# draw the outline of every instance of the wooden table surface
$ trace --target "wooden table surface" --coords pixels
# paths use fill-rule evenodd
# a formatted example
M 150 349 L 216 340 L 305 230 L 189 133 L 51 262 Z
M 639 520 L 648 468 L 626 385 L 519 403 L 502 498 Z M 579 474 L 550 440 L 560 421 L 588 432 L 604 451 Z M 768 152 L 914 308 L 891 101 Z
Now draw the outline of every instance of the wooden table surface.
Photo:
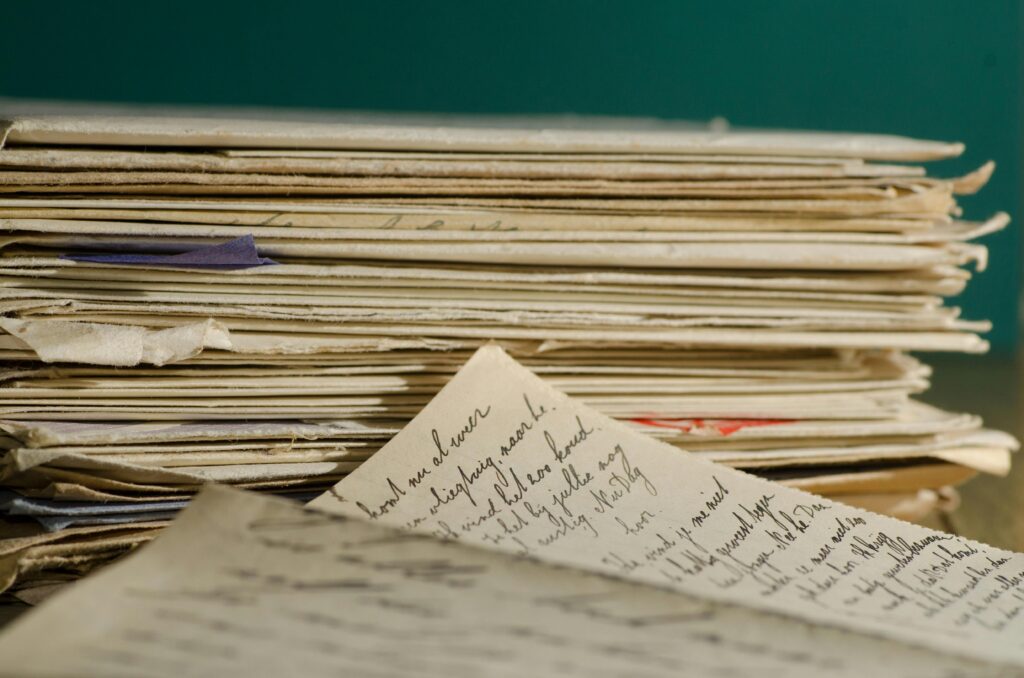
M 933 366 L 932 387 L 921 399 L 951 410 L 975 413 L 983 417 L 987 426 L 1011 433 L 1020 440 L 1024 440 L 1021 389 L 1022 361 L 1012 356 L 989 355 L 983 356 L 924 356 L 924 361 Z M 978 476 L 959 488 L 963 503 L 949 518 L 953 531 L 973 539 L 1014 551 L 1024 551 L 1024 457 L 1016 456 L 1011 474 L 1005 478 Z

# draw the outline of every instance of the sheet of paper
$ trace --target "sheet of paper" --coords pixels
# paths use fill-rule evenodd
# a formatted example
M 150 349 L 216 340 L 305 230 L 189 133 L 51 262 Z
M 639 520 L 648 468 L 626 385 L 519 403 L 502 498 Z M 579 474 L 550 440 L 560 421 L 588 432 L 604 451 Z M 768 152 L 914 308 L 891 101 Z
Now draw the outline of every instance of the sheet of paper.
M 129 443 L 158 443 L 192 441 L 240 441 L 258 439 L 312 440 L 337 436 L 354 436 L 377 434 L 390 435 L 397 432 L 397 428 L 389 427 L 386 422 L 373 425 L 367 422 L 330 421 L 313 423 L 282 420 L 264 423 L 256 422 L 187 422 L 134 424 L 126 422 L 39 422 L 23 421 L 0 421 L 0 429 L 15 436 L 27 447 L 46 447 L 68 445 L 91 445 L 102 446 Z
M 894 136 L 827 133 L 741 132 L 716 132 L 685 130 L 632 131 L 601 130 L 504 128 L 491 126 L 465 127 L 442 123 L 432 126 L 241 120 L 236 119 L 105 116 L 20 115 L 0 124 L 0 147 L 16 144 L 68 144 L 94 146 L 203 146 L 217 148 L 282 148 L 477 151 L 581 152 L 823 156 L 902 161 L 926 160 L 957 156 L 963 151 L 963 144 L 917 140 Z
M 313 325 L 309 319 L 231 318 L 222 316 L 222 321 L 197 322 L 197 317 L 208 317 L 208 309 L 198 307 L 193 314 L 176 314 L 177 309 L 150 304 L 143 308 L 120 312 L 111 304 L 98 304 L 90 308 L 57 304 L 41 306 L 48 318 L 8 322 L 28 329 L 2 348 L 9 350 L 34 349 L 45 360 L 122 366 L 149 361 L 150 352 L 156 352 L 159 365 L 196 356 L 196 349 L 214 348 L 239 353 L 262 354 L 309 354 L 394 349 L 400 347 L 460 348 L 494 339 L 544 342 L 547 347 L 580 345 L 671 346 L 762 349 L 775 348 L 814 348 L 822 346 L 853 349 L 952 350 L 983 354 L 989 345 L 977 335 L 955 331 L 924 331 L 916 326 L 912 332 L 870 330 L 844 331 L 787 329 L 767 327 L 598 328 L 524 327 L 490 323 L 438 325 L 399 323 L 387 325 L 388 336 L 380 337 L 382 324 L 340 323 L 334 317 Z M 100 332 L 129 343 L 132 353 L 113 352 L 94 339 Z M 176 328 L 166 336 L 149 329 L 156 327 Z M 987 324 L 961 329 L 985 330 Z M 78 348 L 79 344 L 90 347 L 90 354 Z M 145 311 L 145 315 L 131 313 L 135 310 Z
M 319 159 L 379 159 L 396 160 L 407 159 L 434 160 L 441 158 L 456 160 L 513 160 L 537 162 L 577 162 L 596 161 L 613 163 L 634 162 L 642 163 L 653 162 L 674 163 L 755 164 L 759 163 L 792 165 L 829 166 L 841 166 L 845 168 L 872 167 L 875 163 L 865 163 L 862 159 L 819 156 L 790 156 L 786 155 L 756 156 L 737 154 L 703 154 L 685 155 L 638 153 L 588 153 L 584 155 L 569 153 L 546 152 L 542 154 L 524 152 L 506 151 L 498 153 L 472 152 L 430 152 L 408 151 L 278 149 L 251 148 L 242 149 L 217 149 L 217 154 L 230 158 Z
M 6 299 L 57 298 L 71 294 L 67 290 L 80 290 L 83 294 L 112 296 L 111 290 L 131 291 L 148 298 L 178 301 L 188 298 L 217 301 L 219 292 L 229 299 L 244 299 L 245 295 L 259 295 L 270 304 L 293 305 L 299 299 L 308 299 L 311 305 L 366 305 L 378 302 L 392 306 L 419 306 L 433 302 L 447 307 L 492 308 L 569 308 L 573 304 L 583 310 L 614 310 L 628 312 L 634 308 L 652 308 L 654 312 L 670 311 L 677 306 L 699 306 L 704 312 L 714 307 L 730 309 L 729 313 L 738 314 L 737 307 L 763 313 L 763 309 L 785 309 L 800 314 L 812 309 L 835 315 L 837 311 L 858 315 L 867 312 L 956 316 L 955 309 L 942 309 L 939 297 L 919 295 L 850 294 L 846 293 L 715 289 L 700 288 L 653 290 L 638 289 L 632 292 L 594 286 L 590 289 L 553 285 L 548 289 L 512 288 L 474 289 L 457 285 L 442 287 L 426 285 L 422 288 L 383 285 L 379 288 L 360 286 L 330 285 L 328 281 L 309 280 L 309 287 L 293 284 L 276 285 L 274 281 L 253 280 L 249 285 L 237 280 L 223 283 L 154 281 L 147 275 L 139 275 L 136 280 L 118 279 L 101 281 L 62 275 L 58 277 L 40 271 L 41 279 L 29 279 L 38 268 L 0 270 L 0 285 Z
M 227 328 L 211 319 L 159 330 L 149 330 L 143 327 L 43 320 L 24 321 L 13 318 L 0 318 L 0 328 L 34 351 L 40 360 L 47 362 L 82 362 L 105 365 L 128 366 L 144 363 L 158 365 L 179 361 L 196 355 L 207 348 L 227 349 L 231 346 Z
M 306 257 L 330 259 L 388 260 L 505 265 L 556 266 L 618 266 L 631 268 L 788 270 L 889 271 L 984 262 L 981 249 L 953 242 L 942 246 L 906 244 L 786 242 L 653 242 L 578 242 L 570 246 L 555 242 L 397 242 L 303 240 L 291 238 L 266 238 L 259 243 L 260 253 L 274 257 Z M 117 236 L 19 232 L 4 238 L 0 246 L 36 246 L 65 251 L 91 252 L 132 247 L 125 238 Z M 148 237 L 145 246 L 179 252 L 209 244 L 208 239 Z
M 165 224 L 131 221 L 56 219 L 4 219 L 0 224 L 8 231 L 52 233 L 82 233 L 91 235 L 213 237 L 235 238 L 256 233 L 262 244 L 273 239 L 400 241 L 463 241 L 476 242 L 499 241 L 572 242 L 761 242 L 832 242 L 905 244 L 972 240 L 1002 230 L 1010 221 L 1006 213 L 998 213 L 984 222 L 955 222 L 939 225 L 927 232 L 866 233 L 854 231 L 782 230 L 778 231 L 706 230 L 548 230 L 482 229 L 460 230 L 437 228 L 366 228 L 333 228 L 267 224 L 254 228 L 246 224 L 216 225 L 189 223 Z
M 361 521 L 333 518 L 270 499 L 211 487 L 168 530 L 144 550 L 44 602 L 0 636 L 1 673 L 26 677 L 78 675 L 132 676 L 357 675 L 621 676 L 756 675 L 795 677 L 884 675 L 929 677 L 1018 675 L 1006 666 L 976 662 L 637 585 L 393 531 Z M 83 609 L 90 609 L 90 624 L 81 623 Z
M 561 350 L 553 352 L 538 351 L 536 346 L 512 344 L 505 348 L 535 372 L 570 378 L 599 375 L 607 379 L 674 377 L 689 379 L 720 380 L 756 379 L 762 381 L 855 382 L 901 378 L 928 379 L 931 369 L 913 357 L 893 352 L 780 351 L 771 353 L 755 352 L 745 355 L 727 351 L 666 350 L 655 352 L 609 348 L 597 351 Z M 244 379 L 259 377 L 323 378 L 386 375 L 453 375 L 472 352 L 450 350 L 433 352 L 419 351 L 334 357 L 320 365 L 289 365 L 287 361 L 255 365 L 198 367 L 190 363 L 156 368 L 141 366 L 131 372 L 133 383 L 144 385 L 188 383 L 193 386 L 209 376 Z M 65 384 L 66 380 L 88 379 L 91 383 L 100 384 L 126 377 L 122 369 L 112 367 L 79 365 L 56 368 L 48 366 L 20 366 L 0 371 L 0 383 L 39 384 L 47 382 Z
M 248 155 L 245 151 L 184 153 L 56 148 L 15 149 L 0 149 L 0 166 L 19 169 L 134 170 L 196 171 L 242 173 L 311 174 L 346 176 L 396 177 L 556 178 L 689 179 L 884 177 L 916 177 L 925 175 L 924 167 L 843 161 L 809 162 L 793 158 L 745 157 L 743 163 L 698 157 L 671 161 L 633 156 L 609 157 L 548 154 L 531 156 L 522 154 L 378 153 L 307 157 L 279 155 L 272 151 L 264 155 Z
M 49 251 L 31 256 L 17 255 L 0 260 L 0 270 L 4 275 L 98 281 L 130 281 L 205 284 L 251 284 L 283 287 L 290 286 L 373 288 L 407 288 L 424 289 L 431 293 L 437 288 L 513 290 L 590 290 L 634 294 L 665 295 L 681 288 L 691 294 L 725 290 L 737 294 L 805 294 L 871 294 L 877 295 L 955 294 L 962 290 L 969 272 L 953 267 L 929 268 L 905 277 L 896 277 L 886 273 L 832 273 L 827 276 L 808 272 L 763 273 L 753 276 L 729 275 L 718 272 L 657 273 L 648 271 L 546 269 L 520 270 L 482 270 L 478 267 L 458 269 L 453 265 L 437 268 L 406 265 L 396 261 L 392 266 L 322 265 L 283 264 L 253 272 L 220 271 L 215 278 L 195 271 L 154 269 L 144 271 L 127 267 L 67 262 L 56 257 Z
M 287 190 L 274 192 L 294 196 L 308 194 L 375 196 L 379 195 L 486 196 L 616 196 L 683 197 L 687 196 L 736 197 L 848 198 L 858 196 L 864 199 L 885 199 L 897 196 L 900 190 L 921 191 L 941 186 L 953 191 L 963 187 L 973 189 L 988 177 L 945 179 L 929 177 L 879 178 L 840 177 L 796 178 L 760 178 L 635 179 L 628 177 L 553 178 L 430 177 L 408 176 L 339 176 L 315 170 L 306 174 L 120 170 L 110 171 L 84 170 L 72 172 L 60 169 L 23 171 L 0 166 L 0 187 L 21 187 L 23 192 L 52 191 L 56 188 L 116 186 L 119 193 L 140 185 L 156 187 L 147 194 L 175 193 L 179 187 L 191 187 L 190 195 L 225 192 L 232 194 L 251 194 L 277 187 Z
M 173 223 L 334 228 L 356 228 L 383 231 L 391 230 L 534 231 L 578 230 L 589 231 L 613 230 L 624 231 L 643 229 L 654 231 L 696 230 L 733 231 L 737 230 L 780 231 L 927 232 L 933 228 L 935 221 L 896 215 L 844 219 L 840 221 L 814 216 L 703 214 L 699 215 L 578 212 L 562 210 L 490 209 L 405 205 L 357 204 L 306 197 L 301 201 L 270 198 L 239 200 L 211 197 L 200 201 L 188 197 L 162 196 L 158 198 L 133 196 L 56 198 L 45 196 L 9 197 L 0 194 L 0 215 L 11 218 L 124 220 Z
M 260 309 L 278 316 L 301 315 L 300 311 L 306 307 L 310 316 L 345 313 L 367 313 L 367 308 L 386 314 L 434 312 L 441 320 L 456 320 L 458 315 L 476 312 L 538 314 L 539 322 L 551 323 L 550 313 L 556 313 L 569 324 L 579 324 L 582 318 L 596 325 L 620 324 L 623 317 L 636 317 L 635 325 L 682 318 L 711 318 L 723 325 L 729 317 L 746 324 L 758 322 L 813 322 L 820 326 L 827 323 L 839 329 L 844 323 L 875 324 L 879 329 L 902 323 L 923 329 L 926 324 L 936 328 L 948 327 L 957 322 L 958 310 L 939 306 L 864 308 L 854 304 L 831 304 L 777 301 L 762 299 L 729 299 L 669 297 L 665 299 L 596 298 L 573 294 L 487 295 L 435 295 L 423 290 L 408 290 L 408 295 L 352 292 L 348 294 L 304 295 L 295 288 L 282 295 L 276 290 L 242 289 L 238 293 L 212 286 L 190 291 L 140 289 L 129 283 L 116 285 L 102 284 L 49 285 L 40 281 L 30 288 L 0 286 L 0 304 L 32 301 L 41 304 L 61 303 L 71 298 L 103 308 L 124 308 L 124 301 L 111 302 L 111 289 L 131 290 L 132 305 L 171 304 L 180 309 L 206 307 L 211 315 L 240 315 L 243 309 Z
M 760 393 L 684 395 L 580 393 L 580 399 L 611 415 L 633 419 L 673 415 L 686 418 L 722 418 L 728 411 L 747 418 L 768 419 L 815 418 L 820 419 L 875 419 L 898 415 L 909 397 L 907 388 L 877 388 L 846 393 L 838 392 L 778 393 L 770 390 Z M 0 403 L 5 410 L 22 411 L 82 412 L 90 409 L 131 412 L 181 410 L 213 413 L 210 408 L 218 408 L 226 419 L 229 411 L 257 412 L 279 408 L 282 416 L 285 410 L 306 407 L 332 418 L 330 408 L 405 411 L 411 408 L 414 413 L 428 402 L 438 387 L 407 394 L 363 393 L 324 395 L 279 395 L 271 399 L 223 399 L 219 402 L 210 402 L 186 396 L 177 398 L 172 392 L 159 398 L 120 399 L 114 394 L 92 399 L 87 395 L 70 400 L 57 398 L 39 399 L 19 398 L 16 391 L 0 391 Z
M 80 526 L 70 526 L 61 532 L 48 532 L 40 525 L 41 534 L 30 538 L 0 540 L 0 589 L 7 589 L 15 580 L 24 581 L 37 575 L 41 571 L 63 569 L 67 572 L 77 571 L 82 572 L 87 571 L 93 566 L 122 554 L 137 545 L 154 538 L 159 530 L 169 524 L 166 520 L 133 523 L 129 525 L 107 524 Z M 0 676 L 7 670 L 6 665 L 0 668 Z
M 703 461 L 642 435 L 567 398 L 517 364 L 496 346 L 482 348 L 421 414 L 378 453 L 312 506 L 627 578 L 722 601 L 740 603 L 807 620 L 896 638 L 934 649 L 1024 665 L 1024 557 L 844 506 Z
M 240 269 L 277 264 L 272 260 L 259 256 L 254 239 L 250 233 L 219 244 L 206 245 L 191 251 L 168 255 L 136 254 L 133 246 L 127 253 L 85 254 L 66 254 L 61 257 L 68 260 L 104 264 L 162 266 L 189 269 Z

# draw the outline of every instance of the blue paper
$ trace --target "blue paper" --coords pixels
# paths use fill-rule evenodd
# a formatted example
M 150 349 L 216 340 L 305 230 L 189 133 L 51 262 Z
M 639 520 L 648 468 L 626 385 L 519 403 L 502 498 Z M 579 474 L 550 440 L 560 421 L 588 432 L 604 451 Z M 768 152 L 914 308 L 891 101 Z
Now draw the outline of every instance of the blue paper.
M 39 518 L 46 517 L 80 518 L 106 516 L 174 512 L 188 505 L 189 498 L 136 502 L 108 502 L 64 501 L 53 499 L 24 496 L 13 490 L 0 490 L 0 515 Z M 286 490 L 279 492 L 269 493 L 304 503 L 318 496 L 319 492 Z
M 203 246 L 190 251 L 172 255 L 158 254 L 117 253 L 105 254 L 64 254 L 59 258 L 79 262 L 107 264 L 161 266 L 180 268 L 219 269 L 240 269 L 277 264 L 277 262 L 259 255 L 253 235 L 249 234 L 230 241 L 215 245 Z
M 145 502 L 102 502 L 62 501 L 42 498 L 26 497 L 11 491 L 0 491 L 0 513 L 12 516 L 91 516 L 172 511 L 181 509 L 188 503 L 188 499 Z
M 155 521 L 172 520 L 177 511 L 163 512 L 138 513 L 107 515 L 61 516 L 35 516 L 34 519 L 48 532 L 55 532 L 72 527 L 81 526 L 112 525 L 124 525 L 129 526 L 134 523 Z

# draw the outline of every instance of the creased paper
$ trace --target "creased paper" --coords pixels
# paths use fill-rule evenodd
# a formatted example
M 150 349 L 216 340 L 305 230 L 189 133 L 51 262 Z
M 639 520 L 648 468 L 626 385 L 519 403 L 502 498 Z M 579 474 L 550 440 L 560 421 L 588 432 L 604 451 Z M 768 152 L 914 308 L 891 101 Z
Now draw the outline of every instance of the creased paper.
M 806 620 L 875 634 L 965 656 L 1024 664 L 1024 557 L 845 506 L 703 461 L 641 435 L 565 397 L 517 364 L 496 346 L 484 347 L 405 430 L 313 506 L 553 562 L 610 574 L 720 601 L 746 605 Z
M 151 330 L 145 327 L 56 320 L 20 320 L 12 318 L 0 318 L 0 327 L 32 349 L 44 363 L 73 362 L 123 367 L 141 364 L 162 365 L 191 358 L 206 348 L 228 349 L 231 345 L 228 330 L 221 324 L 210 319 L 159 330 Z
M 146 677 L 287 675 L 318 676 L 662 676 L 748 675 L 794 677 L 886 675 L 933 677 L 1019 675 L 1012 670 L 685 596 L 390 530 L 358 520 L 342 520 L 269 499 L 216 488 L 205 491 L 167 532 L 136 555 L 49 599 L 0 637 L 0 674 L 20 677 L 86 675 Z M 89 610 L 89 624 L 81 623 L 80 610 Z

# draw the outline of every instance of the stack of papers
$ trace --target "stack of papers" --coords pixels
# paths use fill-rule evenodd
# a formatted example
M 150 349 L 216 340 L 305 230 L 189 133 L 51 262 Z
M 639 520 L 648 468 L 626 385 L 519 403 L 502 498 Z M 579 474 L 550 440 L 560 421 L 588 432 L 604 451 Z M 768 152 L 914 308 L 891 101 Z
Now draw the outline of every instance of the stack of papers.
M 355 123 L 301 123 L 212 119 L 28 116 L 3 122 L 0 152 L 0 285 L 2 381 L 0 417 L 4 446 L 1 556 L 13 559 L 22 586 L 73 577 L 153 537 L 203 484 L 214 481 L 305 501 L 357 469 L 419 412 L 478 347 L 493 341 L 561 391 L 635 429 L 708 459 L 858 506 L 913 520 L 956 499 L 950 488 L 979 472 L 1006 473 L 1016 441 L 967 414 L 943 412 L 911 399 L 928 387 L 929 369 L 906 351 L 984 351 L 987 322 L 963 319 L 942 298 L 958 293 L 985 262 L 985 248 L 969 241 L 1005 227 L 1006 214 L 981 222 L 961 221 L 955 195 L 979 191 L 993 170 L 990 163 L 962 178 L 935 178 L 921 164 L 959 154 L 961 145 L 884 136 L 654 129 L 639 131 Z
M 222 487 L 207 488 L 154 544 L 30 611 L 0 636 L 5 672 L 20 676 L 142 676 L 303 675 L 674 676 L 740 675 L 789 676 L 1024 676 L 1024 556 L 858 509 L 729 469 L 639 434 L 560 393 L 493 346 L 483 347 L 417 417 L 369 461 L 307 507 Z

